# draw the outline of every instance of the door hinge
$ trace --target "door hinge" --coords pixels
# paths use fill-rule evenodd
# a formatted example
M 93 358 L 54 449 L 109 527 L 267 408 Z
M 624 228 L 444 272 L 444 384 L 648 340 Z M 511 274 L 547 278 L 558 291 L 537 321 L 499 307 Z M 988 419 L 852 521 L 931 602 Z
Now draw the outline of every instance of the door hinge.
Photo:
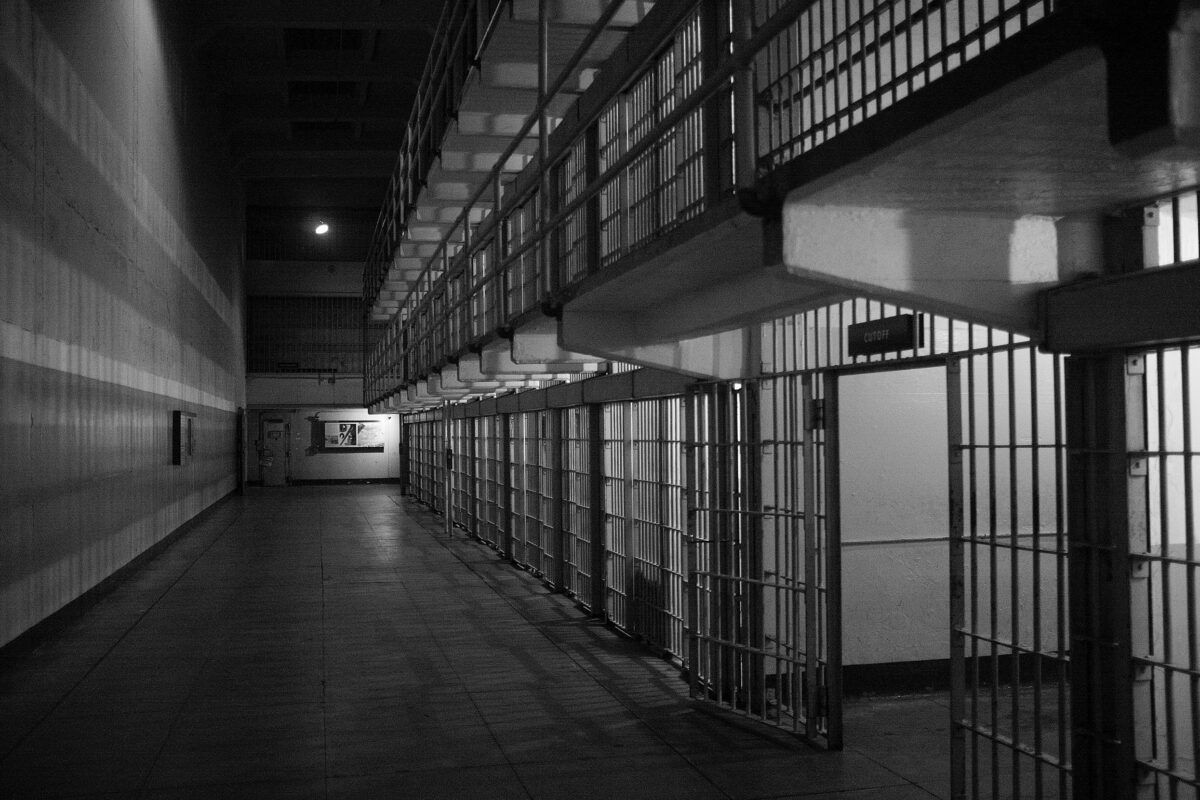
M 825 400 L 821 399 L 814 399 L 810 401 L 809 416 L 809 428 L 813 430 L 825 430 L 826 412 Z

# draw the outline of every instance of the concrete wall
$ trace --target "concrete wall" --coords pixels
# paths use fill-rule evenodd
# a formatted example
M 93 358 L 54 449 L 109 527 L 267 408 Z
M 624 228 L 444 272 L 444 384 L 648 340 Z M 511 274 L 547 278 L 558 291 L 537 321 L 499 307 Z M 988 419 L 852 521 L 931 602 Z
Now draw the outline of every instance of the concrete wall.
M 941 659 L 949 657 L 949 561 L 948 466 L 944 369 L 940 367 L 844 376 L 839 379 L 841 453 L 844 663 L 848 665 Z M 989 492 L 995 491 L 995 526 L 1001 545 L 995 552 L 996 628 L 989 631 L 992 553 L 987 545 L 967 546 L 965 569 L 978 594 L 980 630 L 1010 640 L 1016 623 L 1022 645 L 1034 647 L 1035 618 L 1040 628 L 1041 646 L 1054 649 L 1058 633 L 1056 614 L 1057 560 L 1044 552 L 1036 559 L 1027 549 L 1015 556 L 1006 548 L 1013 525 L 1008 512 L 1010 491 L 1018 492 L 1016 528 L 1023 547 L 1053 550 L 1055 475 L 1052 462 L 1043 461 L 1037 489 L 1042 505 L 1039 531 L 1034 529 L 1031 515 L 1033 491 L 1028 463 L 1021 457 L 1016 487 L 1009 484 L 1006 449 L 996 474 L 990 481 L 983 458 L 976 465 L 976 487 L 982 538 L 987 538 Z M 1024 369 L 1016 369 L 1013 440 L 1027 445 L 1031 440 L 1029 374 Z M 1038 394 L 1039 441 L 1046 442 L 1053 432 L 1053 393 L 1045 382 Z M 974 404 L 978 418 L 987 407 L 987 384 L 980 380 L 973 397 L 963 392 L 963 405 Z M 1006 387 L 998 380 L 995 408 L 998 419 L 1008 419 Z M 996 442 L 1009 442 L 1007 423 L 998 427 Z M 1039 607 L 1035 607 L 1033 586 L 1040 587 Z M 1044 367 L 1038 375 L 1048 383 L 1051 374 Z M 1018 578 L 1018 592 L 1010 586 L 1014 571 Z
M 204 119 L 187 117 L 186 83 L 161 13 L 171 5 L 143 0 L 0 0 L 0 498 L 0 645 L 86 591 L 234 488 L 236 407 L 245 403 L 240 196 L 196 133 Z M 195 413 L 196 451 L 190 465 L 172 467 L 171 426 L 174 409 Z
M 296 406 L 323 407 L 354 406 L 362 403 L 363 385 L 361 375 L 338 375 L 307 373 L 294 374 L 272 373 L 249 374 L 246 379 L 247 405 L 251 407 L 261 407 L 288 408 Z
M 949 633 L 947 472 L 948 468 L 944 368 L 935 368 L 846 376 L 839 380 L 841 451 L 844 664 L 855 664 L 949 658 Z
M 291 407 L 283 409 L 255 409 L 248 414 L 247 434 L 249 438 L 249 478 L 253 481 L 262 480 L 262 472 L 255 455 L 258 449 L 256 442 L 261 436 L 260 420 L 264 416 L 284 419 L 290 426 L 288 478 L 293 481 L 334 480 L 379 480 L 396 479 L 400 476 L 399 415 L 372 415 L 365 408 Z M 382 452 L 321 451 L 319 439 L 315 439 L 322 423 L 338 421 L 373 420 L 384 424 L 385 438 Z

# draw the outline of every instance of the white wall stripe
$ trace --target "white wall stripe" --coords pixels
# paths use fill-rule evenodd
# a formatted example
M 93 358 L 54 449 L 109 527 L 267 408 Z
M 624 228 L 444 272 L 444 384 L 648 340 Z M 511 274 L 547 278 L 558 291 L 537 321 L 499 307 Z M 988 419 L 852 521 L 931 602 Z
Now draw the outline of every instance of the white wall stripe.
M 26 330 L 0 320 L 0 357 L 39 367 L 125 387 L 223 411 L 233 411 L 236 407 L 234 402 L 180 382 L 116 360 L 78 344 L 68 343 Z
M 67 555 L 31 574 L 17 577 L 12 584 L 0 586 L 0 609 L 7 611 L 0 619 L 0 645 L 6 644 L 32 625 L 59 609 L 95 585 L 235 488 L 234 478 L 228 477 L 207 485 L 100 539 L 89 543 L 81 550 Z

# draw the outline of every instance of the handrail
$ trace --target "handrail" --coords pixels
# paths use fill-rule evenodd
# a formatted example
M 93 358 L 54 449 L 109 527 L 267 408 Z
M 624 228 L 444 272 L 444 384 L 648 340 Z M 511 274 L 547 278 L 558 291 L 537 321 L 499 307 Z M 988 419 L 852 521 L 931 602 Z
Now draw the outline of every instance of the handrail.
M 589 30 L 580 46 L 556 79 L 550 86 L 501 154 L 492 170 L 491 177 L 480 184 L 464 204 L 463 209 L 450 227 L 451 233 L 469 219 L 470 212 L 483 196 L 484 192 L 491 187 L 493 181 L 499 181 L 503 173 L 503 166 L 533 129 L 534 124 L 540 121 L 552 98 L 556 97 L 595 42 L 604 31 L 625 0 L 611 0 L 598 20 Z M 493 209 L 493 216 L 498 219 L 499 209 Z M 422 277 L 432 267 L 428 265 L 422 273 Z M 543 169 L 547 165 L 538 165 Z M 443 242 L 449 238 L 448 233 Z
M 386 277 L 386 269 L 378 276 L 369 274 L 383 260 L 390 259 L 391 251 L 380 241 L 390 223 L 401 229 L 407 224 L 407 207 L 415 202 L 417 195 L 415 188 L 422 183 L 432 160 L 420 152 L 431 139 L 442 134 L 433 130 L 439 119 L 433 112 L 433 103 L 447 92 L 456 91 L 466 84 L 469 71 L 477 67 L 483 50 L 496 28 L 505 5 L 512 0 L 459 0 L 444 7 L 437 29 L 437 44 L 431 49 L 426 61 L 406 126 L 405 138 L 401 145 L 368 252 L 368 260 L 364 272 L 364 300 L 371 303 L 378 295 L 378 287 Z M 456 55 L 467 53 L 466 38 L 482 3 L 495 3 L 483 31 L 479 32 L 469 63 L 456 88 L 450 85 L 451 79 L 460 73 L 447 67 Z M 393 202 L 398 193 L 406 198 L 399 208 L 393 209 Z
M 581 190 L 576 198 L 559 209 L 539 231 L 508 253 L 503 264 L 509 264 L 537 245 L 563 222 L 585 204 L 589 202 L 617 176 L 659 141 L 663 135 L 676 127 L 678 123 L 695 111 L 725 86 L 735 72 L 748 66 L 757 52 L 795 20 L 815 0 L 791 0 L 772 17 L 726 59 L 692 92 L 636 142 L 630 145 L 606 170 L 591 181 Z M 433 268 L 427 265 L 422 277 Z M 603 110 L 596 110 L 594 115 L 597 119 Z M 423 302 L 419 301 L 415 308 L 424 308 Z M 529 129 L 530 121 L 526 122 L 525 131 Z M 475 199 L 482 195 L 477 190 Z M 503 265 L 496 264 L 497 271 Z

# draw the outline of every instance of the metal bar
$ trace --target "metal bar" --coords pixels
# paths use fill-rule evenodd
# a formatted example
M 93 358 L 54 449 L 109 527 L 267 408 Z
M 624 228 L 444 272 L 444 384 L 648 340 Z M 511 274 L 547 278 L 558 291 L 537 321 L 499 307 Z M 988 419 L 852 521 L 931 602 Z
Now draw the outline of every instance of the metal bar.
M 549 134 L 550 123 L 548 86 L 549 82 L 549 49 L 550 31 L 548 9 L 548 0 L 538 0 L 538 166 L 540 185 L 538 208 L 539 229 L 542 233 L 539 250 L 541 280 L 550 298 L 556 296 L 559 286 L 558 270 L 551 265 L 551 244 L 554 238 L 546 234 L 550 230 L 546 224 L 550 212 L 552 194 Z
M 989 600 L 988 615 L 988 629 L 993 637 L 997 636 L 1000 611 L 998 597 L 999 555 L 997 507 L 997 454 L 994 446 L 987 449 L 988 499 L 988 535 L 987 544 Z M 991 351 L 995 333 L 989 328 L 987 332 L 986 376 L 987 396 L 986 419 L 986 439 L 990 446 L 996 442 L 996 400 L 995 353 Z M 990 727 L 994 732 L 1000 728 L 1000 669 L 999 648 L 994 638 L 989 644 L 989 680 L 990 696 L 989 701 Z M 991 794 L 994 798 L 1000 796 L 1001 787 L 1000 778 L 1001 772 L 999 744 L 994 737 L 991 741 L 990 765 Z
M 1007 423 L 1008 457 L 1007 461 L 1008 477 L 1008 502 L 1009 529 L 1007 538 L 1009 567 L 1010 597 L 1009 602 L 1009 625 L 1014 643 L 1021 642 L 1021 596 L 1024 589 L 1020 580 L 1020 560 L 1017 553 L 1019 515 L 1017 450 L 1010 445 L 1017 437 L 1017 416 L 1015 382 L 1015 353 L 1005 353 Z M 1010 690 L 1011 735 L 1016 749 L 1021 745 L 1021 663 L 1018 652 L 1009 652 L 1010 672 L 1009 676 Z M 1021 759 L 1014 753 L 1011 761 L 1012 787 L 1021 787 Z
M 946 377 L 948 476 L 949 556 L 950 640 L 951 693 L 950 698 L 950 742 L 951 800 L 966 800 L 966 738 L 964 726 L 966 715 L 966 684 L 965 641 L 961 633 L 966 623 L 966 604 L 963 537 L 964 527 L 962 419 L 961 365 L 959 359 L 951 359 L 946 366 Z
M 501 522 L 498 544 L 504 557 L 511 559 L 515 556 L 514 533 L 512 527 L 513 501 L 512 460 L 512 414 L 499 414 L 498 446 L 497 493 L 499 502 L 498 517 Z
M 561 409 L 551 409 L 546 412 L 550 415 L 550 423 L 551 461 L 549 475 L 552 485 L 550 496 L 552 517 L 550 521 L 552 550 L 550 557 L 554 568 L 550 574 L 552 582 L 562 591 L 567 585 L 567 568 L 566 564 L 567 532 L 564 523 L 563 507 L 565 494 L 564 485 L 569 477 L 564 469 L 563 448 L 564 441 L 563 430 L 563 415 L 569 411 Z
M 838 417 L 838 379 L 836 374 L 827 374 L 824 379 L 825 433 L 825 487 L 826 533 L 825 538 L 826 582 L 826 603 L 827 679 L 826 683 L 827 705 L 827 733 L 828 745 L 831 750 L 843 749 L 842 690 L 842 616 L 841 593 L 842 571 L 841 555 L 840 436 Z
M 1194 751 L 1200 744 L 1200 629 L 1200 622 L 1197 618 L 1197 559 L 1195 522 L 1196 516 L 1194 489 L 1196 485 L 1193 463 L 1195 454 L 1192 423 L 1191 368 L 1190 362 L 1192 354 L 1200 351 L 1195 348 L 1183 348 L 1180 355 L 1180 401 L 1182 421 L 1182 446 L 1189 453 L 1183 458 L 1184 512 L 1184 541 L 1186 557 L 1189 563 L 1185 571 L 1187 604 L 1187 645 L 1189 673 L 1190 677 L 1188 711 L 1191 722 L 1191 734 Z M 1196 759 L 1193 759 L 1192 781 L 1196 780 Z M 1200 225 L 1200 212 L 1196 216 Z
M 442 473 L 443 479 L 443 490 L 445 494 L 444 507 L 444 532 L 447 538 L 451 538 L 453 534 L 454 502 L 453 503 L 455 481 L 453 468 L 454 458 L 452 443 L 451 420 L 449 410 L 449 400 L 443 400 L 441 412 L 441 420 L 442 440 L 444 447 L 444 453 Z
M 625 626 L 629 626 L 635 610 L 633 600 L 636 588 L 636 557 L 634 527 L 634 509 L 635 467 L 633 453 L 633 402 L 627 401 L 620 404 L 622 434 L 623 438 L 621 444 L 624 480 L 623 487 L 623 514 L 619 531 L 624 570 Z
M 754 81 L 750 58 L 741 63 L 733 70 L 734 116 L 739 122 L 734 131 L 735 141 L 734 151 L 736 162 L 735 171 L 738 191 L 754 191 L 757 182 L 756 133 L 754 122 L 757 116 Z M 748 46 L 754 36 L 754 20 L 751 0 L 732 0 L 732 38 L 735 53 Z M 721 75 L 721 69 L 714 69 L 710 75 Z
M 820 661 L 822 621 L 819 617 L 820 599 L 818 568 L 823 549 L 818 540 L 816 509 L 819 503 L 816 475 L 816 433 L 817 423 L 812 412 L 814 401 L 813 375 L 809 374 L 802 379 L 803 447 L 803 485 L 804 521 L 803 542 L 806 670 L 805 681 L 807 702 L 804 709 L 807 736 L 815 741 L 820 733 Z
M 591 506 L 591 584 L 592 592 L 591 605 L 592 613 L 603 618 L 606 614 L 606 556 L 604 546 L 605 514 L 604 453 L 604 432 L 602 406 L 590 403 L 588 410 L 590 500 Z
M 698 443 L 696 409 L 701 390 L 696 387 L 690 387 L 685 398 L 683 423 L 685 440 L 684 457 L 686 511 L 685 544 L 685 563 L 687 606 L 685 616 L 687 677 L 689 684 L 689 696 L 698 698 L 700 689 L 700 637 L 702 633 L 699 614 L 699 589 L 697 574 L 700 568 L 698 555 L 697 527 L 698 517 L 695 500 L 698 489 Z

